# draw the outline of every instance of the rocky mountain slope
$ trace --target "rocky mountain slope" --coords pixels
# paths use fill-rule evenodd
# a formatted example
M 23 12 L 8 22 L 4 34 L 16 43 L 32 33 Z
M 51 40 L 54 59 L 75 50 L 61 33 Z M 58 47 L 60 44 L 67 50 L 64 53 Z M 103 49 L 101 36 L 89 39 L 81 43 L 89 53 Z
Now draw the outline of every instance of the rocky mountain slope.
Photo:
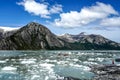
M 15 49 L 19 50 L 34 49 L 34 50 L 39 49 L 55 49 L 64 47 L 64 43 L 60 40 L 58 40 L 60 39 L 56 37 L 58 36 L 56 36 L 50 31 L 45 27 L 42 25 L 37 23 L 31 22 L 33 23 L 30 23 L 16 31 L 4 38 L 0 41 L 0 49 L 5 49 L 10 50 L 8 49 L 12 50 L 10 49 L 14 50 L 13 49 L 17 50 Z
M 3 34 L 4 30 L 2 29 L 0 29 L 0 39 L 4 38 L 3 37 Z
M 62 39 L 65 41 L 69 42 L 71 45 L 72 47 L 73 45 L 75 49 L 104 49 L 102 50 L 107 49 L 111 49 L 109 50 L 114 49 L 118 49 L 119 51 L 120 47 L 120 44 L 110 40 L 100 35 L 98 35 L 92 34 L 88 35 L 83 32 L 77 35 L 65 34 L 58 37 Z
M 3 30 L 5 29 L 0 29 L 0 39 L 2 39 L 10 36 L 16 32 L 17 30 L 5 31 Z
M 0 31 L 0 50 L 37 50 L 44 49 L 53 50 L 60 49 L 58 50 L 64 49 L 68 49 L 73 50 L 71 49 L 78 50 L 83 50 L 100 49 L 114 49 L 116 50 L 120 49 L 120 45 L 119 44 L 115 42 L 105 38 L 99 35 L 93 35 L 95 34 L 88 35 L 81 33 L 77 35 L 66 34 L 61 36 L 57 36 L 54 34 L 48 29 L 44 26 L 40 24 L 33 22 L 30 23 L 17 30 L 4 32 L 1 28 Z

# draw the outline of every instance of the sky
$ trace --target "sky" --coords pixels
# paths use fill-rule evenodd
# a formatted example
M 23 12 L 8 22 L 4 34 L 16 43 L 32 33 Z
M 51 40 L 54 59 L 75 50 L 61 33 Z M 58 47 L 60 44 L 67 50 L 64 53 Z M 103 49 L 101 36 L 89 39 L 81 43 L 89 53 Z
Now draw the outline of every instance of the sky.
M 2 28 L 10 30 L 14 29 L 19 28 L 31 22 L 36 22 L 44 25 L 53 32 L 53 33 L 58 35 L 66 33 L 73 34 L 78 34 L 82 32 L 86 32 L 86 34 L 96 34 L 101 35 L 107 38 L 120 43 L 120 35 L 119 37 L 120 31 L 120 0 L 0 0 L 0 28 Z

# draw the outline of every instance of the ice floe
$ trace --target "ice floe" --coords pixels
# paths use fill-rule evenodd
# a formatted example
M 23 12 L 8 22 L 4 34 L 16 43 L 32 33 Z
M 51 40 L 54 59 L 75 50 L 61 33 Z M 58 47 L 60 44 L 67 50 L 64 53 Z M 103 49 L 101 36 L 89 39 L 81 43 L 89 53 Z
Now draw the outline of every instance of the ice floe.
M 36 60 L 38 59 L 23 59 L 22 61 L 21 59 L 21 64 L 32 64 L 36 63 Z
M 0 59 L 0 63 L 6 63 L 5 59 L 4 61 L 2 60 L 1 60 Z
M 18 69 L 16 67 L 6 66 L 7 67 L 3 67 L 2 70 L 5 71 L 16 71 Z
M 1 73 L 14 73 L 12 74 L 16 73 L 17 69 L 18 68 L 10 66 L 6 66 L 2 68 L 0 72 Z

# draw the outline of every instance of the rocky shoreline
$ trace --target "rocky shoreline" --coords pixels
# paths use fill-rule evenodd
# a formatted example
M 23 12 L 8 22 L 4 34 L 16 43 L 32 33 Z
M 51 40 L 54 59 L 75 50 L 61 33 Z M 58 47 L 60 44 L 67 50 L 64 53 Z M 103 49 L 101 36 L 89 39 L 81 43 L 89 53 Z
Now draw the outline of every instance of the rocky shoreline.
M 92 72 L 96 75 L 93 77 L 94 78 L 90 80 L 120 80 L 120 65 L 110 64 L 102 64 L 100 65 L 94 65 L 90 66 L 91 68 L 91 72 Z M 81 80 L 83 79 L 79 79 L 71 77 L 64 77 L 61 79 L 56 79 L 59 80 Z M 87 80 L 86 78 L 85 80 Z
M 120 65 L 111 64 L 108 64 L 104 65 L 95 65 L 91 67 L 91 71 L 94 73 L 95 73 L 96 76 L 95 76 L 93 80 L 120 80 Z

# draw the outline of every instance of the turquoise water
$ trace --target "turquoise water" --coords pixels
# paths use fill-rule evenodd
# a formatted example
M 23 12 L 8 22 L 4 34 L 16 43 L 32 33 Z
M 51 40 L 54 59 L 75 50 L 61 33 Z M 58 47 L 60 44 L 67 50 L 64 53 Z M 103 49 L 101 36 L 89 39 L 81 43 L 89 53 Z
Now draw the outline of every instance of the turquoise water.
M 88 66 L 102 64 L 111 64 L 113 59 L 118 58 L 120 57 L 120 51 L 0 51 L 0 80 L 64 80 L 64 77 L 71 77 L 79 79 L 85 79 L 89 80 L 93 78 L 96 75 L 90 71 L 92 69 Z M 115 62 L 115 64 L 119 65 L 120 64 Z

